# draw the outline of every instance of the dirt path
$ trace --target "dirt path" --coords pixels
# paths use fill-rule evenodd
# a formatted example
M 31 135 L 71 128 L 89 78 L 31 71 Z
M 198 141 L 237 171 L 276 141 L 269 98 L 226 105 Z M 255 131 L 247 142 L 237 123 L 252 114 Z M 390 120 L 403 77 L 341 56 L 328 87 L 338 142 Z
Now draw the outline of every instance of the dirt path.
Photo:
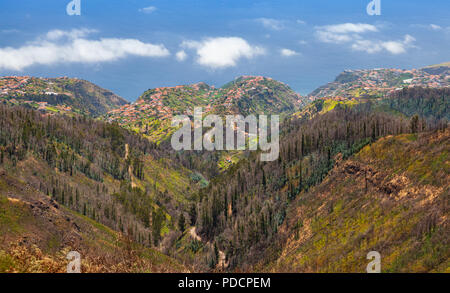
M 218 262 L 216 267 L 221 269 L 226 268 L 227 268 L 229 264 L 226 260 L 226 255 L 223 251 L 219 250 L 219 257 Z M 190 233 L 191 237 L 198 241 L 199 241 L 203 242 L 201 238 L 197 233 L 196 231 L 196 227 L 194 225 L 189 231 L 189 235 Z M 212 243 L 209 242 L 205 244 L 208 246 L 211 247 L 213 246 Z
M 192 227 L 189 231 L 190 235 L 196 240 L 198 241 L 202 241 L 201 237 L 197 234 L 195 225 L 194 227 Z
M 226 260 L 226 256 L 224 252 L 219 250 L 219 258 L 217 266 L 219 268 L 227 268 L 229 264 Z
M 134 188 L 138 186 L 136 184 L 133 180 L 133 169 L 131 165 L 128 168 L 128 173 L 131 181 L 131 185 L 133 189 Z M 127 160 L 129 156 L 129 145 L 127 144 L 125 144 L 125 160 Z

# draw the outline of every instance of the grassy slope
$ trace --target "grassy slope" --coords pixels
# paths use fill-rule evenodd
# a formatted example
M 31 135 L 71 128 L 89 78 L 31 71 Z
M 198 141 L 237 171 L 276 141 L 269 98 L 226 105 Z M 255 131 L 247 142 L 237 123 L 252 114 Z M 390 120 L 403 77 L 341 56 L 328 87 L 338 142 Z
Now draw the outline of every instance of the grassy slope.
M 366 256 L 369 251 L 375 250 L 381 252 L 383 272 L 449 272 L 450 260 L 448 211 L 450 166 L 448 155 L 450 148 L 450 130 L 444 133 L 419 135 L 404 135 L 384 138 L 364 149 L 348 161 L 340 163 L 330 174 L 324 182 L 308 193 L 300 194 L 296 203 L 292 205 L 287 222 L 280 233 L 287 239 L 277 261 L 259 267 L 262 271 L 283 272 L 365 272 L 367 263 Z M 365 185 L 365 170 L 367 170 L 367 192 Z
M 293 114 L 294 117 L 302 119 L 311 119 L 318 115 L 324 114 L 333 110 L 339 105 L 341 107 L 352 107 L 358 104 L 366 102 L 363 100 L 354 101 L 354 100 L 339 101 L 332 99 L 322 98 L 324 99 L 318 99 L 307 105 L 300 111 Z
M 186 268 L 170 258 L 153 249 L 145 248 L 134 243 L 120 234 L 86 217 L 57 204 L 48 197 L 13 177 L 0 172 L 0 230 L 1 234 L 0 251 L 0 272 L 65 272 L 68 261 L 64 258 L 68 252 L 74 250 L 79 252 L 82 256 L 82 272 L 177 272 L 186 271 Z

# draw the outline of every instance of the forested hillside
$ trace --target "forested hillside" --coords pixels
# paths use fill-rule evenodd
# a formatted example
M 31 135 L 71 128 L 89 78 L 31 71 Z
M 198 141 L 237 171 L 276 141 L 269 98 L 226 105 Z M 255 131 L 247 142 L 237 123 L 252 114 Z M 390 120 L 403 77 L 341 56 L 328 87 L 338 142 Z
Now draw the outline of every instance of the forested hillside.
M 182 271 L 209 272 L 226 271 L 359 272 L 363 270 L 361 259 L 370 250 L 379 250 L 384 258 L 383 271 L 443 272 L 448 269 L 448 210 L 449 88 L 407 88 L 376 97 L 357 97 L 346 99 L 335 97 L 318 98 L 309 103 L 280 82 L 260 77 L 241 77 L 219 89 L 203 84 L 149 90 L 134 104 L 118 108 L 100 119 L 92 119 L 94 112 L 56 111 L 54 116 L 27 103 L 16 103 L 11 99 L 0 105 L 0 229 L 0 271 L 63 271 L 62 257 L 68 249 L 78 250 L 85 255 L 84 270 L 92 272 L 115 271 L 136 272 Z M 174 115 L 190 113 L 194 106 L 203 106 L 206 114 L 281 114 L 283 119 L 280 128 L 280 157 L 274 162 L 261 162 L 259 151 L 173 151 L 169 139 L 173 130 L 169 124 Z M 24 257 L 33 259 L 31 268 Z M 349 82 L 345 76 L 340 76 L 341 82 Z
M 332 110 L 310 119 L 292 119 L 283 126 L 283 135 L 279 159 L 274 162 L 259 162 L 257 155 L 241 162 L 226 173 L 212 181 L 210 186 L 200 191 L 198 212 L 197 229 L 203 237 L 215 242 L 220 249 L 225 251 L 231 267 L 244 269 L 257 262 L 273 258 L 273 244 L 281 240 L 279 232 L 286 220 L 287 212 L 292 202 L 301 201 L 302 196 L 325 179 L 338 162 L 346 160 L 367 146 L 388 135 L 423 132 L 446 128 L 447 122 L 434 119 L 426 120 L 417 116 L 411 118 L 404 115 L 393 115 L 389 112 L 381 111 L 376 104 L 366 103 L 348 107 L 337 106 Z M 417 114 L 419 110 L 410 114 Z M 283 243 L 277 243 L 282 247 Z
M 0 273 L 64 273 L 67 269 L 67 254 L 71 251 L 77 251 L 81 256 L 81 271 L 89 273 L 120 272 L 187 272 L 187 268 L 153 248 L 143 246 L 133 241 L 132 236 L 115 231 L 89 218 L 64 206 L 26 182 L 9 175 L 0 167 Z
M 435 89 L 431 88 L 415 88 L 405 89 L 398 91 L 391 95 L 389 99 L 383 100 L 382 104 L 387 104 L 392 109 L 404 114 L 404 115 L 411 116 L 415 114 L 425 118 L 440 119 L 445 119 L 450 122 L 450 88 Z
M 365 272 L 366 256 L 369 251 L 380 251 L 382 262 L 382 272 L 449 272 L 449 236 L 450 228 L 448 218 L 449 211 L 450 173 L 449 155 L 450 143 L 450 130 L 446 129 L 418 134 L 389 135 L 364 148 L 346 161 L 341 159 L 322 183 L 308 191 L 302 191 L 288 209 L 286 219 L 277 236 L 282 243 L 280 251 L 274 250 L 277 259 L 266 265 L 261 265 L 260 269 L 264 271 L 281 272 Z
M 190 189 L 198 189 L 198 184 L 191 179 L 193 173 L 172 160 L 169 154 L 157 149 L 151 142 L 116 125 L 90 119 L 85 117 L 47 116 L 37 111 L 23 108 L 0 105 L 0 169 L 3 175 L 14 178 L 32 188 L 29 192 L 38 194 L 42 193 L 55 202 L 82 215 L 122 233 L 142 245 L 159 247 L 161 239 L 176 228 L 176 220 L 181 211 L 188 207 Z M 7 183 L 5 192 L 9 190 Z

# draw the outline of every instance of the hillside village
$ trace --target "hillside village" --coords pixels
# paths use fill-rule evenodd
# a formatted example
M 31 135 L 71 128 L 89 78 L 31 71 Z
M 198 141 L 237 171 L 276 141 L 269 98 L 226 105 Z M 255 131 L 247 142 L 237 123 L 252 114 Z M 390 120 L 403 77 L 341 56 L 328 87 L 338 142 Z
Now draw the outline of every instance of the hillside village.
M 450 79 L 449 70 L 445 71 L 440 74 L 431 74 L 422 69 L 403 70 L 401 69 L 376 69 L 372 70 L 347 70 L 338 76 L 335 81 L 317 89 L 308 96 L 313 99 L 332 97 L 337 100 L 353 100 L 364 97 L 380 97 L 405 88 L 421 87 L 440 88 L 450 86 Z
M 30 77 L 31 76 L 8 76 L 0 78 L 0 102 L 18 105 L 29 106 L 42 112 L 48 115 L 53 115 L 57 113 L 68 113 L 72 112 L 72 107 L 64 104 L 52 105 L 45 101 L 38 101 L 28 100 L 29 97 L 36 95 L 54 96 L 63 95 L 71 95 L 71 93 L 63 91 L 54 84 L 50 79 Z M 62 77 L 61 80 L 66 81 L 70 79 L 67 77 Z
M 235 81 L 221 88 L 217 88 L 208 85 L 202 82 L 190 85 L 184 85 L 172 87 L 164 87 L 152 89 L 147 91 L 135 102 L 110 111 L 106 116 L 107 121 L 112 122 L 114 121 L 120 124 L 130 124 L 139 122 L 143 119 L 150 117 L 165 120 L 170 119 L 175 115 L 185 115 L 192 116 L 193 105 L 204 107 L 202 112 L 206 114 L 214 112 L 223 111 L 217 109 L 223 107 L 227 113 L 233 113 L 238 112 L 234 108 L 239 100 L 243 98 L 247 98 L 251 99 L 261 93 L 267 93 L 269 98 L 276 95 L 275 91 L 267 85 L 267 82 L 275 83 L 288 87 L 284 84 L 267 77 L 257 76 L 242 76 Z M 292 92 L 298 105 L 302 104 L 302 96 Z M 276 103 L 275 99 L 269 99 L 268 102 Z
M 245 101 L 245 103 L 254 101 L 258 98 L 263 98 L 267 104 L 277 104 L 280 93 L 278 86 L 289 88 L 284 84 L 267 77 L 257 76 L 242 76 L 220 88 L 215 88 L 204 83 L 172 87 L 165 87 L 148 90 L 135 102 L 110 111 L 106 116 L 106 120 L 110 122 L 114 121 L 124 126 L 137 130 L 147 123 L 150 116 L 152 121 L 160 120 L 164 122 L 170 119 L 175 115 L 192 115 L 193 105 L 202 106 L 204 114 L 220 112 L 239 113 L 237 106 Z M 347 70 L 338 76 L 335 81 L 324 85 L 305 97 L 295 93 L 294 104 L 299 108 L 317 99 L 324 98 L 331 98 L 337 101 L 356 101 L 362 98 L 380 98 L 405 88 L 424 87 L 435 88 L 450 87 L 450 81 L 449 70 L 441 70 L 439 74 L 432 74 L 423 69 L 413 69 L 409 70 L 397 69 L 375 69 L 373 70 Z M 256 105 L 255 112 L 264 112 L 264 108 L 260 108 Z
M 10 92 L 15 91 L 15 93 L 19 94 L 23 94 L 24 93 L 20 88 L 24 86 L 29 81 L 30 77 L 28 76 L 21 76 L 23 77 L 17 76 L 8 76 L 0 79 L 0 96 L 8 95 Z
M 285 84 L 267 77 L 257 76 L 242 76 L 218 89 L 203 82 L 190 85 L 181 85 L 173 87 L 161 87 L 147 90 L 133 103 L 123 103 L 117 107 L 113 107 L 103 118 L 109 122 L 116 122 L 125 127 L 141 133 L 159 136 L 170 127 L 170 121 L 174 115 L 185 115 L 192 116 L 193 106 L 202 107 L 205 115 L 209 113 L 222 114 L 247 114 L 240 111 L 242 107 L 248 108 L 252 112 L 263 113 L 277 108 L 279 112 L 293 112 L 292 105 L 298 109 L 315 100 L 323 98 L 331 98 L 336 101 L 356 101 L 362 98 L 380 98 L 404 88 L 423 87 L 438 88 L 450 86 L 450 77 L 448 67 L 439 67 L 439 71 L 424 68 L 407 70 L 396 69 L 347 70 L 340 74 L 334 81 L 319 88 L 304 98 L 293 91 Z M 0 78 L 0 102 L 16 105 L 24 105 L 38 110 L 47 115 L 66 113 L 71 115 L 80 111 L 66 102 L 67 98 L 74 98 L 73 92 L 66 90 L 68 85 L 73 84 L 81 80 L 65 77 L 54 79 L 25 76 L 8 76 Z M 49 103 L 50 100 L 57 100 L 57 103 Z M 36 100 L 33 96 L 40 96 Z
M 121 123 L 131 123 L 136 122 L 145 117 L 153 117 L 159 119 L 169 119 L 176 114 L 192 114 L 189 109 L 182 110 L 177 108 L 173 103 L 179 99 L 188 98 L 193 98 L 203 100 L 203 104 L 207 110 L 211 108 L 211 105 L 207 103 L 213 92 L 213 87 L 211 90 L 201 91 L 198 83 L 190 86 L 162 87 L 153 89 L 146 92 L 135 102 L 110 111 L 107 115 L 107 121 L 111 122 L 114 121 Z
M 69 94 L 63 91 L 52 82 L 51 79 L 45 78 L 39 78 L 27 76 L 6 76 L 4 77 L 0 77 L 0 97 L 5 96 L 11 96 L 19 97 L 26 94 L 43 94 L 48 95 Z M 62 77 L 58 80 L 64 81 L 68 81 L 70 79 L 67 77 Z
M 24 106 L 38 110 L 46 115 L 63 114 L 73 115 L 78 114 L 97 116 L 127 103 L 124 99 L 107 90 L 101 88 L 87 81 L 76 78 L 63 77 L 55 78 L 48 78 L 24 76 L 6 76 L 0 78 L 0 103 L 4 104 Z

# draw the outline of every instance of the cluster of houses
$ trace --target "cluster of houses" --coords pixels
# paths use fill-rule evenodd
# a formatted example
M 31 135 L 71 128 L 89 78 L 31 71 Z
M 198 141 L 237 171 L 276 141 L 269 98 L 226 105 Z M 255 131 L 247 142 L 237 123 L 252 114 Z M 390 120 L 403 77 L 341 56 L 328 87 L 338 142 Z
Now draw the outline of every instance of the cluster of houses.
M 157 117 L 161 119 L 170 118 L 172 115 L 172 109 L 164 105 L 163 101 L 163 97 L 168 95 L 171 91 L 175 90 L 177 91 L 182 90 L 183 86 L 172 87 L 174 88 L 165 87 L 153 89 L 151 94 L 143 98 L 138 99 L 135 103 L 125 105 L 117 109 L 112 110 L 108 114 L 108 121 L 116 121 L 120 123 L 132 123 L 138 121 L 143 115 L 148 116 L 153 116 Z
M 140 98 L 135 102 L 110 111 L 107 115 L 107 121 L 123 124 L 133 125 L 149 117 L 153 117 L 160 120 L 164 120 L 171 119 L 174 115 L 183 114 L 193 116 L 193 109 L 188 108 L 178 109 L 174 105 L 169 106 L 163 102 L 167 97 L 171 97 L 171 102 L 188 97 L 203 100 L 203 113 L 207 113 L 213 111 L 215 105 L 214 100 L 220 96 L 224 96 L 226 100 L 220 100 L 223 106 L 230 108 L 234 105 L 235 100 L 238 100 L 244 96 L 252 97 L 253 92 L 264 90 L 270 93 L 272 90 L 264 83 L 273 79 L 260 76 L 243 76 L 240 80 L 239 86 L 234 86 L 224 89 L 217 89 L 204 83 L 199 83 L 186 86 L 162 87 L 149 90 Z M 299 94 L 298 98 L 299 102 L 301 98 Z
M 35 87 L 33 81 L 38 79 L 27 76 L 8 76 L 0 78 L 0 96 L 7 97 L 8 102 L 16 105 L 23 104 L 29 105 L 44 113 L 47 113 L 48 115 L 52 115 L 47 108 L 49 106 L 48 102 L 43 101 L 41 102 L 37 102 L 28 100 L 24 100 L 21 96 L 31 93 L 38 93 L 47 95 L 51 96 L 60 94 L 50 89 L 53 83 L 48 81 L 48 85 L 45 89 L 38 87 L 40 86 Z M 72 108 L 70 106 L 62 105 L 58 105 L 54 107 L 60 111 L 65 112 L 72 111 Z
M 245 81 L 244 86 L 234 87 L 230 88 L 226 93 L 227 98 L 224 104 L 226 107 L 230 107 L 233 105 L 233 101 L 239 99 L 245 95 L 250 93 L 258 88 L 265 90 L 269 92 L 272 91 L 268 87 L 261 83 L 265 80 L 271 80 L 273 79 L 260 76 L 241 76 Z
M 398 69 L 376 69 L 374 70 L 348 70 L 343 73 L 354 75 L 355 79 L 349 82 L 341 82 L 337 81 L 330 83 L 312 96 L 315 98 L 332 97 L 338 100 L 346 100 L 354 98 L 353 93 L 358 90 L 363 90 L 369 93 L 389 93 L 401 90 L 404 88 L 421 87 L 431 87 L 433 88 L 446 87 L 450 86 L 450 77 L 447 75 L 433 75 L 419 69 L 406 70 Z
M 187 96 L 191 97 L 195 96 L 201 99 L 206 99 L 212 96 L 216 91 L 214 87 L 210 87 L 204 83 L 199 83 L 187 86 L 163 87 L 153 89 L 149 91 L 135 102 L 110 111 L 107 116 L 108 116 L 107 120 L 111 122 L 114 121 L 125 124 L 133 123 L 138 121 L 144 117 L 155 117 L 162 120 L 171 119 L 175 113 L 173 108 L 165 105 L 163 101 L 165 97 L 172 96 L 180 96 L 180 98 Z M 183 113 L 187 115 L 193 115 L 193 109 L 183 109 Z M 204 106 L 204 112 L 208 112 L 212 109 L 212 105 L 210 104 Z M 200 90 L 204 90 L 204 92 L 199 96 Z
M 8 76 L 0 78 L 0 95 L 7 95 L 11 93 L 12 92 L 16 93 L 23 94 L 24 92 L 20 90 L 25 84 L 27 84 L 31 77 L 27 76 Z
M 39 87 L 39 86 L 35 88 L 32 81 L 37 79 L 32 77 L 26 76 L 8 76 L 0 78 L 0 96 L 12 95 L 17 96 L 23 95 L 29 93 L 38 93 L 47 95 L 51 96 L 52 95 L 57 95 L 60 93 L 55 92 L 50 88 L 53 84 L 52 82 L 48 82 L 48 86 L 44 89 Z M 63 77 L 62 79 L 67 79 L 67 77 Z M 38 78 L 42 80 L 44 78 Z

